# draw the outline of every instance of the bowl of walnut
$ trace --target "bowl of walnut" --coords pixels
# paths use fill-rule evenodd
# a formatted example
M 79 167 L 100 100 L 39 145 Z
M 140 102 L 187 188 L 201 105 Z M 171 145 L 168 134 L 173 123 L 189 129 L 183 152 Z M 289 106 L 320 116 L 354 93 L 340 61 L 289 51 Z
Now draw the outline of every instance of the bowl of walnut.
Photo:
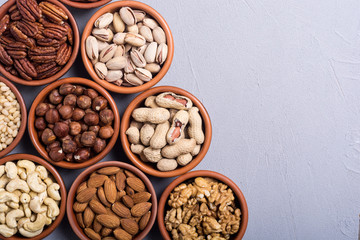
M 159 201 L 158 216 L 158 225 L 163 238 L 167 240 L 174 239 L 233 239 L 240 240 L 244 235 L 247 227 L 248 219 L 248 210 L 245 198 L 238 186 L 231 180 L 227 177 L 219 173 L 205 170 L 200 170 L 187 173 L 174 180 L 164 191 Z

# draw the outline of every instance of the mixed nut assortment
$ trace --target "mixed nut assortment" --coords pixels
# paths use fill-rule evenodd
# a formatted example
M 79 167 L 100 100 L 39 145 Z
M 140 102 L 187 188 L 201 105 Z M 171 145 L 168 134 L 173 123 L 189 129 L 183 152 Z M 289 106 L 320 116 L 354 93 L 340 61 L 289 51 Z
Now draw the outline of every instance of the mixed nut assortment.
M 38 132 L 39 137 L 45 145 L 50 158 L 54 161 L 58 162 L 63 160 L 71 162 L 83 162 L 102 152 L 105 148 L 109 139 L 113 136 L 114 132 L 113 126 L 114 114 L 110 107 L 106 98 L 100 95 L 96 90 L 80 85 L 69 84 L 65 83 L 58 88 L 52 90 L 45 100 L 36 107 L 35 111 L 36 117 L 34 125 Z
M 73 209 L 76 214 L 76 218 L 79 225 L 88 237 L 93 240 L 108 239 L 130 240 L 146 227 L 150 219 L 152 203 L 150 202 L 151 196 L 142 180 L 131 172 L 117 167 L 104 167 L 91 174 L 88 180 L 80 184 L 76 193 L 76 201 L 73 206 Z
M 0 165 L 0 234 L 4 237 L 10 237 L 19 232 L 22 236 L 31 238 L 36 236 L 43 232 L 44 228 L 52 223 L 60 213 L 59 204 L 61 200 L 60 189 L 60 185 L 54 181 L 53 177 L 44 166 L 36 164 L 29 160 L 20 160 L 16 162 L 10 161 L 3 165 Z
M 4 83 L 0 81 L 0 151 L 4 150 L 7 146 L 11 144 L 17 135 L 21 124 L 21 114 L 19 102 L 17 101 L 16 97 L 9 87 Z
M 170 92 L 165 92 L 155 96 L 149 96 L 145 101 L 145 107 L 136 108 L 132 113 L 132 120 L 129 127 L 126 132 L 128 139 L 131 144 L 130 148 L 132 152 L 139 155 L 140 159 L 146 162 L 157 163 L 157 168 L 161 171 L 170 171 L 175 169 L 179 166 L 184 166 L 191 162 L 194 156 L 198 154 L 204 141 L 204 133 L 202 127 L 202 120 L 197 107 L 193 107 L 192 101 L 187 97 Z
M 117 12 L 104 14 L 95 21 L 92 35 L 88 36 L 86 40 L 86 51 L 88 58 L 92 61 L 95 71 L 100 79 L 104 79 L 118 86 L 124 86 L 128 87 L 141 85 L 146 82 L 150 81 L 160 70 L 167 57 L 168 51 L 168 47 L 166 43 L 166 36 L 164 31 L 154 19 L 150 17 L 142 10 L 134 10 L 129 7 L 123 7 Z
M 198 177 L 188 184 L 183 183 L 176 187 L 170 195 L 168 202 L 170 209 L 166 212 L 165 221 L 166 228 L 172 235 L 172 239 L 176 240 L 183 239 L 194 239 L 199 240 L 214 239 L 221 240 L 230 239 L 231 236 L 239 231 L 241 216 L 241 211 L 236 204 L 234 195 L 231 189 L 225 184 L 211 178 L 206 178 Z
M 0 61 L 4 66 L 6 71 L 25 80 L 44 79 L 54 75 L 67 63 L 72 53 L 73 37 L 72 29 L 68 22 L 68 16 L 60 7 L 50 2 L 43 1 L 38 4 L 36 0 L 16 0 L 16 4 L 9 8 L 8 12 L 0 21 Z

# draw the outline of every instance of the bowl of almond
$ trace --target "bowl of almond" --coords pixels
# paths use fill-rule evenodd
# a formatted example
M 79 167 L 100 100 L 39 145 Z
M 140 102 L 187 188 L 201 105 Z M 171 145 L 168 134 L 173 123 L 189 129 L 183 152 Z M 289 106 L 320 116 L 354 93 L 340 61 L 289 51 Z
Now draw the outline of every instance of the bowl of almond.
M 96 164 L 88 168 L 79 175 L 73 183 L 68 194 L 67 213 L 68 219 L 71 226 L 76 235 L 81 239 L 143 239 L 148 233 L 155 222 L 157 210 L 157 200 L 155 191 L 149 179 L 138 169 L 126 163 L 115 161 L 109 161 Z

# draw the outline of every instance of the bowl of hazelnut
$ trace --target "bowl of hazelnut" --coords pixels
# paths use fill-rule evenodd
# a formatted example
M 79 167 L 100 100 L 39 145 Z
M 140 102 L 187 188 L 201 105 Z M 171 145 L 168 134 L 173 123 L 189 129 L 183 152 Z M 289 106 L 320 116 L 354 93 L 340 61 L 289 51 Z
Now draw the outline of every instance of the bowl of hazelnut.
M 99 85 L 89 80 L 75 77 L 70 77 L 54 82 L 42 90 L 34 100 L 29 112 L 28 123 L 29 134 L 32 142 L 36 149 L 41 155 L 44 158 L 54 165 L 64 168 L 73 169 L 83 168 L 91 165 L 99 161 L 106 156 L 113 147 L 117 139 L 120 125 L 120 119 L 118 110 L 115 102 L 109 93 Z
M 158 209 L 158 225 L 162 236 L 164 240 L 177 239 L 220 239 L 241 240 L 245 233 L 248 221 L 248 207 L 244 196 L 239 187 L 229 178 L 219 173 L 206 170 L 200 170 L 186 173 L 174 180 L 164 191 L 160 199 Z

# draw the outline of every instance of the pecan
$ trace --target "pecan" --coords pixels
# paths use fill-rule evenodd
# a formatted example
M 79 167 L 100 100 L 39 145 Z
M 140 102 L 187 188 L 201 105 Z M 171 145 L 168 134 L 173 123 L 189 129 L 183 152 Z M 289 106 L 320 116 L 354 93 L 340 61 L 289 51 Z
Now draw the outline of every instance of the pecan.
M 16 59 L 20 59 L 25 58 L 27 54 L 26 53 L 25 51 L 17 50 L 8 50 L 7 52 L 12 58 Z
M 19 11 L 23 18 L 29 21 L 34 22 L 40 18 L 42 14 L 38 4 L 37 4 L 36 0 L 16 0 L 17 6 L 19 10 Z
M 16 21 L 21 20 L 22 18 L 22 17 L 19 10 L 17 8 L 15 11 L 11 12 L 10 16 L 11 20 Z
M 32 38 L 28 38 L 25 43 L 28 48 L 32 48 L 36 46 L 36 41 Z
M 49 38 L 41 38 L 43 39 L 38 39 L 37 42 L 38 45 L 43 46 L 58 48 L 60 45 L 58 40 Z
M 66 22 L 65 21 L 65 26 L 67 30 L 67 35 L 66 35 L 68 40 L 71 46 L 72 44 L 73 46 L 73 32 L 71 26 Z
M 46 38 L 42 35 L 42 34 L 38 32 L 34 37 L 34 39 L 38 40 Z
M 24 58 L 24 59 L 15 60 L 14 62 L 15 62 L 14 66 L 18 72 L 21 76 L 22 77 L 27 80 L 32 80 L 32 78 L 37 77 L 37 73 L 35 67 L 30 62 L 28 59 Z
M 38 74 L 40 74 L 46 72 L 50 70 L 56 66 L 56 63 L 54 62 L 49 62 L 51 63 L 40 64 L 36 66 L 35 67 L 36 70 Z
M 8 11 L 10 14 L 14 11 L 18 10 L 16 3 L 15 5 L 12 5 L 8 10 Z
M 7 52 L 12 58 L 17 59 L 25 58 L 27 54 L 26 51 L 26 45 L 24 43 L 18 42 L 11 42 L 5 46 L 5 48 L 7 51 Z
M 71 55 L 72 51 L 72 47 L 65 43 L 61 45 L 57 53 L 56 63 L 61 66 L 61 65 L 65 65 L 68 61 Z
M 17 26 L 20 31 L 29 37 L 33 37 L 37 34 L 38 30 L 38 29 L 37 25 L 33 22 L 27 21 L 28 20 L 25 20 L 17 22 Z
M 0 21 L 0 35 L 2 35 L 4 33 L 8 26 L 10 18 L 9 15 L 6 14 Z
M 13 60 L 12 59 L 1 45 L 0 46 L 0 62 L 1 62 L 6 65 L 11 65 L 13 64 Z
M 0 44 L 4 46 L 6 46 L 11 43 L 15 41 L 13 38 L 8 37 L 4 36 L 0 36 Z
M 45 37 L 52 38 L 59 40 L 60 40 L 65 36 L 65 32 L 61 32 L 54 28 L 48 28 L 44 30 L 43 33 Z
M 36 78 L 41 79 L 47 78 L 54 75 L 55 74 L 59 71 L 60 71 L 61 67 L 59 66 L 55 66 L 57 67 L 50 68 L 50 69 L 39 74 L 37 75 L 39 76 Z
M 63 20 L 67 20 L 68 18 L 67 14 L 59 7 L 49 2 L 41 2 L 39 5 L 42 11 L 43 15 L 47 17 L 51 22 L 58 23 L 63 23 Z
M 12 65 L 10 66 L 5 66 L 5 70 L 11 74 L 15 76 L 18 76 L 18 74 L 16 70 L 14 69 Z
M 13 36 L 17 41 L 23 42 L 25 43 L 27 41 L 28 37 L 17 28 L 16 23 L 15 21 L 14 23 L 10 25 L 10 31 Z
M 48 63 L 56 60 L 56 49 L 53 47 L 37 47 L 29 50 L 29 56 L 32 61 L 40 63 Z

